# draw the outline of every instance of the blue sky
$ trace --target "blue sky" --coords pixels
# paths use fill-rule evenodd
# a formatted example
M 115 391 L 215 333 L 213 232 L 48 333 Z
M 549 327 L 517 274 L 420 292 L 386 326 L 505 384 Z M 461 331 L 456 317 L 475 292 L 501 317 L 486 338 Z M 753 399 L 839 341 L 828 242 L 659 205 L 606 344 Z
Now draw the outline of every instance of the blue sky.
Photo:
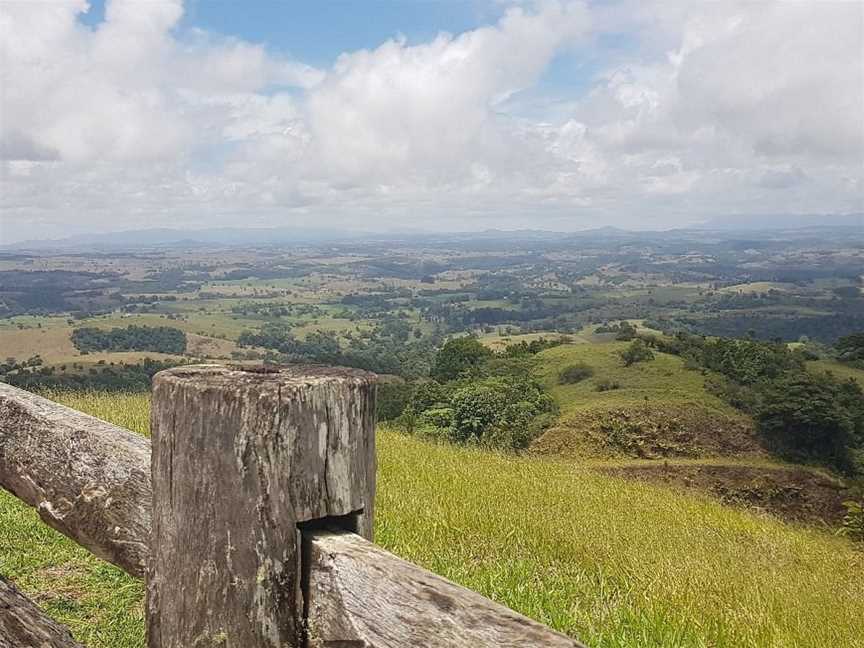
M 177 30 L 201 29 L 266 45 L 272 50 L 296 57 L 312 65 L 329 66 L 342 52 L 375 47 L 383 41 L 402 35 L 411 43 L 423 42 L 432 38 L 439 32 L 461 33 L 496 21 L 503 13 L 505 5 L 495 2 L 440 0 L 372 0 L 360 1 L 330 0 L 319 2 L 290 2 L 286 0 L 195 0 L 186 3 L 184 17 Z M 89 0 L 91 10 L 80 16 L 80 21 L 94 27 L 104 19 L 105 0 Z
M 310 2 L 279 0 L 190 0 L 185 3 L 183 18 L 175 30 L 181 39 L 198 30 L 264 45 L 270 52 L 290 57 L 316 67 L 327 68 L 343 53 L 375 48 L 388 39 L 404 38 L 409 46 L 430 41 L 442 32 L 456 35 L 496 23 L 510 5 L 500 0 L 329 0 Z M 598 33 L 587 46 L 563 50 L 551 60 L 538 80 L 519 102 L 519 111 L 529 117 L 540 111 L 545 116 L 553 115 L 555 102 L 568 101 L 588 90 L 598 74 L 618 60 L 637 49 L 639 41 L 637 32 Z M 79 15 L 80 22 L 95 28 L 104 20 L 105 0 L 89 0 L 89 12 Z

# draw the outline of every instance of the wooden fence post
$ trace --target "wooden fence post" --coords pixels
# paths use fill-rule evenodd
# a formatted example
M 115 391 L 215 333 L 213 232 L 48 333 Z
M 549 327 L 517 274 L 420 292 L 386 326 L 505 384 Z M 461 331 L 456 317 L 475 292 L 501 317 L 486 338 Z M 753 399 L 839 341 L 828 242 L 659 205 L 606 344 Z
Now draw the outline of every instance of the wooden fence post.
M 371 539 L 376 465 L 374 442 L 374 376 L 363 371 L 317 367 L 250 368 L 201 365 L 168 370 L 155 376 L 151 417 L 152 445 L 153 526 L 147 590 L 148 648 L 292 648 L 302 646 L 304 613 L 301 586 L 301 543 L 298 523 L 331 524 Z

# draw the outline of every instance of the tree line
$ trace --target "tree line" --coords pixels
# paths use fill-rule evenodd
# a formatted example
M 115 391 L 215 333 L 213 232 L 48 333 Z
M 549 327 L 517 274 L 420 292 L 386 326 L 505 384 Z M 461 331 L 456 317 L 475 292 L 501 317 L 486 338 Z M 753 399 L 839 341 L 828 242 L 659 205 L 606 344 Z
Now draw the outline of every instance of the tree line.
M 85 327 L 74 329 L 71 334 L 72 344 L 81 352 L 90 352 L 145 351 L 178 354 L 185 353 L 187 346 L 186 334 L 181 330 L 171 327 L 160 326 L 156 327 L 131 325 L 124 328 L 101 329 L 93 327 Z

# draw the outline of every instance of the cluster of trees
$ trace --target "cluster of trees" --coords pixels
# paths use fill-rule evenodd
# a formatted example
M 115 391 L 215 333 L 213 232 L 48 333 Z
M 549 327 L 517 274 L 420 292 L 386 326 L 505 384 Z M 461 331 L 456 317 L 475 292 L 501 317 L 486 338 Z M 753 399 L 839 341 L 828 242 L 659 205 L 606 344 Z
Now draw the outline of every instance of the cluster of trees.
M 282 323 L 268 323 L 257 331 L 244 331 L 237 340 L 240 347 L 261 347 L 277 352 L 269 359 L 279 362 L 290 362 L 301 361 L 345 365 L 385 374 L 394 374 L 410 378 L 428 376 L 436 347 L 441 341 L 440 333 L 424 334 L 397 317 L 390 317 L 384 319 L 370 331 L 359 331 L 346 336 L 344 343 L 334 332 L 316 331 L 301 339 L 294 336 L 289 326 Z
M 178 362 L 160 361 L 145 358 L 142 362 L 134 364 L 98 365 L 66 372 L 65 367 L 27 366 L 19 365 L 16 369 L 0 377 L 6 383 L 29 390 L 55 389 L 62 390 L 136 391 L 149 391 L 152 378 L 157 372 L 177 365 Z
M 727 337 L 740 337 L 752 334 L 764 340 L 781 339 L 787 341 L 794 341 L 803 336 L 829 344 L 840 336 L 847 335 L 852 331 L 864 329 L 864 314 L 861 314 L 862 308 L 859 304 L 856 309 L 845 312 L 833 306 L 834 313 L 827 315 L 815 315 L 791 314 L 785 311 L 742 312 L 736 311 L 716 316 L 704 317 L 701 313 L 695 317 L 686 316 L 668 320 L 657 318 L 655 322 L 661 330 L 669 332 L 682 329 L 707 335 Z
M 187 342 L 186 334 L 181 330 L 170 327 L 156 327 L 131 325 L 124 328 L 114 328 L 107 330 L 91 327 L 76 328 L 71 334 L 72 343 L 80 352 L 121 351 L 144 351 L 180 354 L 186 352 Z
M 462 444 L 476 444 L 499 449 L 517 450 L 524 448 L 552 422 L 557 411 L 554 401 L 541 384 L 530 376 L 534 360 L 530 347 L 535 353 L 561 342 L 542 340 L 526 344 L 512 345 L 500 353 L 494 353 L 472 336 L 452 338 L 435 355 L 429 378 L 413 382 L 382 385 L 379 389 L 379 419 L 391 421 L 393 425 L 410 433 Z
M 231 313 L 238 314 L 243 316 L 256 315 L 266 317 L 284 317 L 293 316 L 297 317 L 308 316 L 316 317 L 324 314 L 324 311 L 318 306 L 311 304 L 276 304 L 265 302 L 249 302 L 231 307 Z
M 837 352 L 838 360 L 863 368 L 864 368 L 864 332 L 857 333 L 840 338 L 837 342 L 835 346 Z
M 653 339 L 648 342 L 662 351 L 684 357 L 688 367 L 708 369 L 716 374 L 707 383 L 708 388 L 729 403 L 753 416 L 767 445 L 780 454 L 796 460 L 814 460 L 824 462 L 846 473 L 864 474 L 864 393 L 858 383 L 851 379 L 842 380 L 829 372 L 817 374 L 807 370 L 805 362 L 809 357 L 805 349 L 790 350 L 786 344 L 779 342 L 764 342 L 752 339 L 712 339 L 679 333 L 673 338 Z M 851 343 L 844 337 L 842 352 L 847 352 L 849 345 L 855 346 L 856 335 Z
M 530 341 L 521 341 L 517 343 L 507 345 L 502 353 L 507 357 L 522 357 L 534 355 L 544 350 L 565 344 L 570 343 L 573 339 L 566 335 L 562 335 L 552 338 L 541 337 Z
M 615 333 L 615 340 L 624 341 L 633 340 L 637 334 L 637 328 L 628 321 L 624 321 L 619 323 L 607 323 L 597 327 L 594 331 L 595 334 L 604 334 Z

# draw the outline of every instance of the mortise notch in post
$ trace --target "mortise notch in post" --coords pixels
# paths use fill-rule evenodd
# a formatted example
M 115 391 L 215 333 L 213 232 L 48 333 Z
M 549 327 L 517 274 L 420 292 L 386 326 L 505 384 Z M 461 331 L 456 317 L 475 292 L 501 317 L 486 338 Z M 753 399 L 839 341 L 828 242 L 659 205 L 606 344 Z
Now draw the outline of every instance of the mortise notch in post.
M 184 648 L 194 646 L 223 646 L 227 648 L 300 648 L 305 640 L 301 527 L 308 525 L 345 529 L 371 539 L 375 481 L 374 414 L 374 375 L 358 370 L 316 367 L 296 367 L 260 372 L 202 364 L 163 372 L 155 376 L 151 426 L 153 437 L 153 518 L 152 555 L 148 575 L 148 648 Z

